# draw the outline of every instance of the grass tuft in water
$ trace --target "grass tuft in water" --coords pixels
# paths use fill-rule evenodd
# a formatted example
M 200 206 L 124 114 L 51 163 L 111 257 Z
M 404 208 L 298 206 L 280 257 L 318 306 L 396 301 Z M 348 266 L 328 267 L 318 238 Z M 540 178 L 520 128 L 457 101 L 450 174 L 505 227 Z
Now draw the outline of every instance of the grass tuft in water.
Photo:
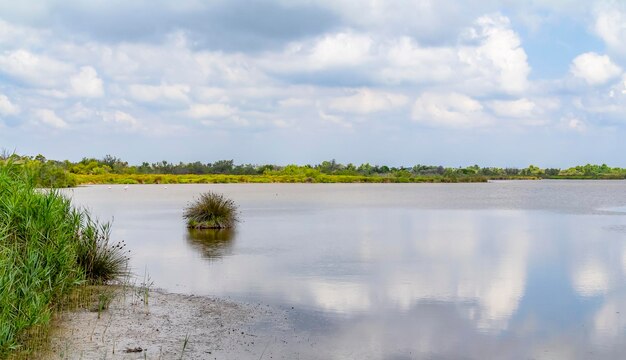
M 199 198 L 185 209 L 184 217 L 187 221 L 187 227 L 194 229 L 221 229 L 232 228 L 238 220 L 237 207 L 233 200 L 227 198 L 222 194 L 211 192 L 202 193 Z

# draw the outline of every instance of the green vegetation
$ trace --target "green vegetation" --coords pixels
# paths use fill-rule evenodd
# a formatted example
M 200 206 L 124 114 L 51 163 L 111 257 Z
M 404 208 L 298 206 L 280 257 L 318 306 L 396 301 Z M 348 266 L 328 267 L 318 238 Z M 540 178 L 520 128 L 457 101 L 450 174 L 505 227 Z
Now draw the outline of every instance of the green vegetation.
M 56 191 L 42 191 L 35 188 L 43 184 L 36 177 L 43 173 L 29 162 L 13 162 L 10 159 L 0 162 L 0 359 L 13 354 L 28 354 L 29 345 L 45 333 L 55 309 L 72 297 L 77 285 L 103 283 L 126 273 L 127 255 L 123 244 L 110 244 L 109 239 L 109 226 L 99 224 L 90 218 L 87 212 L 73 208 L 69 200 Z
M 237 221 L 237 207 L 233 200 L 227 198 L 222 194 L 211 192 L 200 194 L 200 197 L 186 208 L 184 213 L 184 217 L 187 221 L 188 228 L 195 229 L 228 229 L 233 227 Z
M 430 182 L 485 182 L 489 180 L 528 179 L 626 179 L 626 169 L 601 165 L 590 165 L 578 166 L 566 169 L 550 168 L 543 169 L 533 165 L 523 168 L 505 168 L 472 166 L 455 168 L 451 167 L 421 165 L 395 167 L 365 164 L 340 164 L 333 160 L 314 165 L 268 165 L 236 164 L 231 160 L 222 160 L 211 163 L 196 162 L 175 164 L 164 161 L 153 163 L 144 162 L 140 165 L 130 165 L 121 159 L 108 155 L 102 159 L 84 158 L 78 162 L 48 160 L 42 154 L 32 157 L 5 154 L 0 157 L 0 162 L 9 159 L 15 163 L 20 163 L 35 179 L 38 187 L 69 187 L 84 184 L 151 184 L 226 183 L 403 183 Z

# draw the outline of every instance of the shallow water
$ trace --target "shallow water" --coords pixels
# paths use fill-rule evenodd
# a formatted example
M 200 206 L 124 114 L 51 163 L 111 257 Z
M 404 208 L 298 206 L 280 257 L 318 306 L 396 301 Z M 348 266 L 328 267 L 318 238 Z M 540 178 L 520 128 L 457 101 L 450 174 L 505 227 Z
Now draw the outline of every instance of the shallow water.
M 547 358 L 620 358 L 626 348 L 626 181 L 505 181 L 479 184 L 278 184 L 174 185 L 100 186 L 90 186 L 69 190 L 76 203 L 86 206 L 103 220 L 113 219 L 113 238 L 126 241 L 132 253 L 132 269 L 142 278 L 146 271 L 156 287 L 175 292 L 218 296 L 291 309 L 289 323 L 308 338 L 292 345 L 306 358 L 373 358 L 378 359 L 457 358 Z M 209 189 L 225 193 L 239 204 L 242 221 L 232 233 L 202 234 L 186 231 L 181 210 L 198 194 Z

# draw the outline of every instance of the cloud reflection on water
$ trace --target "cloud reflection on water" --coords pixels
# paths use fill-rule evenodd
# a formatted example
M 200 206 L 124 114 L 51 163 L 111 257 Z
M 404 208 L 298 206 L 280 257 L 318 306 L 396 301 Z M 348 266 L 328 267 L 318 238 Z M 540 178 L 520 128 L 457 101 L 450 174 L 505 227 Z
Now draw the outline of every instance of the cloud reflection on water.
M 624 193 L 616 182 L 610 184 L 612 191 L 603 199 L 596 183 L 563 182 L 568 194 L 585 193 L 592 186 L 594 195 L 575 198 L 559 194 L 553 183 L 516 182 L 484 185 L 386 187 L 345 187 L 330 185 L 326 187 L 273 186 L 271 192 L 255 186 L 223 186 L 241 205 L 244 222 L 238 224 L 237 233 L 228 241 L 192 239 L 186 234 L 177 210 L 202 187 L 170 187 L 167 199 L 153 199 L 147 189 L 145 202 L 135 191 L 114 199 L 106 190 L 80 189 L 76 192 L 104 191 L 104 217 L 115 215 L 114 234 L 125 239 L 133 251 L 133 265 L 142 270 L 146 263 L 157 286 L 172 290 L 293 306 L 306 321 L 291 319 L 300 331 L 308 331 L 329 358 L 411 358 L 410 354 L 428 358 L 616 358 L 626 350 L 626 292 L 622 285 L 626 279 L 625 216 L 595 212 L 596 203 L 617 202 Z M 505 199 L 502 205 L 474 209 L 478 200 L 497 193 Z M 332 325 L 316 329 L 310 319 L 322 317 Z M 98 207 L 97 196 L 89 202 L 90 207 Z M 511 206 L 518 203 L 529 204 L 527 209 Z M 454 195 L 457 190 L 466 197 Z

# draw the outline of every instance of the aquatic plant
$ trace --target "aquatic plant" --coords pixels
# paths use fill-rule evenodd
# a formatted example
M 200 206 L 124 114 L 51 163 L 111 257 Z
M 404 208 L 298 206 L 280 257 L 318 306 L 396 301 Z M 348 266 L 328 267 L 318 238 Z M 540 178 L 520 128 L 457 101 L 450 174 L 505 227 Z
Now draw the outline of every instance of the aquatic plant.
M 237 207 L 233 200 L 227 198 L 222 194 L 211 192 L 207 192 L 200 195 L 198 199 L 187 207 L 184 212 L 184 217 L 187 221 L 187 227 L 195 229 L 221 229 L 232 228 L 238 220 Z
M 81 219 L 81 225 L 78 236 L 77 260 L 85 275 L 88 280 L 94 283 L 103 283 L 122 278 L 129 275 L 126 245 L 124 241 L 112 244 L 110 240 L 110 234 L 111 230 L 110 223 L 99 223 L 93 220 L 87 212 L 78 212 L 77 214 Z
M 111 280 L 122 273 L 127 259 L 124 251 L 108 243 L 108 225 L 101 225 L 91 220 L 86 212 L 72 207 L 70 200 L 55 190 L 43 191 L 35 188 L 36 182 L 30 173 L 21 166 L 6 162 L 0 165 L 0 359 L 12 354 L 28 352 L 28 344 L 45 334 L 54 309 L 68 298 L 77 285 L 81 284 Z

